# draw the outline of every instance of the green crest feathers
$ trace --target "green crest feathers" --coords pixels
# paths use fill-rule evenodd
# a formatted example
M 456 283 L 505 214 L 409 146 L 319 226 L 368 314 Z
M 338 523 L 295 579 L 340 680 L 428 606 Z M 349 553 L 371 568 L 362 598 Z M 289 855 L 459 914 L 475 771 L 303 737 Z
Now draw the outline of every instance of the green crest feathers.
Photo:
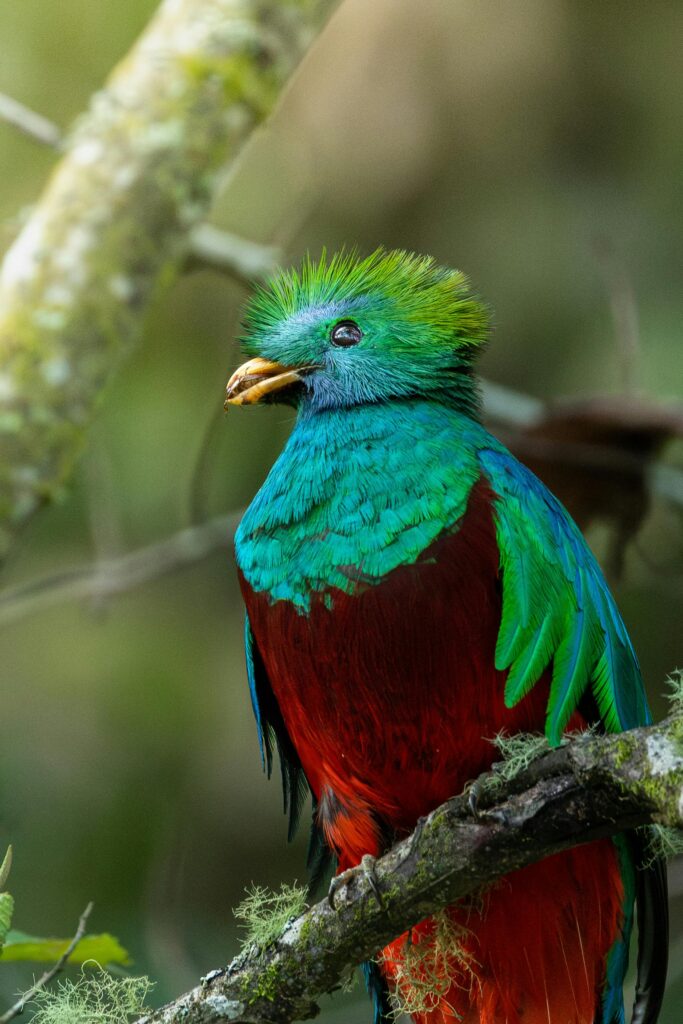
M 462 272 L 439 266 L 433 257 L 414 254 L 403 250 L 386 250 L 379 248 L 362 260 L 355 251 L 342 250 L 328 259 L 325 249 L 317 262 L 306 256 L 299 269 L 282 270 L 255 291 L 246 309 L 242 325 L 250 339 L 273 330 L 313 309 L 330 308 L 331 315 L 353 308 L 381 311 L 386 319 L 415 334 L 426 327 L 424 338 L 432 343 L 454 345 L 473 354 L 487 341 L 490 321 L 488 309 L 481 299 L 472 293 L 468 279 Z

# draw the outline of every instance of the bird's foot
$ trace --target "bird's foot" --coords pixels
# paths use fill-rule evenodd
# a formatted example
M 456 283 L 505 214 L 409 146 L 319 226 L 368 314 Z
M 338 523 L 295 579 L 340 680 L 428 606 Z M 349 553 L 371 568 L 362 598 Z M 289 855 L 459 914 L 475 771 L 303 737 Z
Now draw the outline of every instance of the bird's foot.
M 469 810 L 472 816 L 476 821 L 481 823 L 490 822 L 505 825 L 510 824 L 510 816 L 503 810 L 499 808 L 482 808 L 480 805 L 481 798 L 485 790 L 485 782 L 481 777 L 467 784 L 467 800 Z
M 483 790 L 481 779 L 477 779 L 468 783 L 466 787 L 468 807 L 471 814 L 475 819 L 479 819 L 482 812 L 480 808 L 479 803 Z
M 336 910 L 335 899 L 339 891 L 347 886 L 350 882 L 359 877 L 365 879 L 368 883 L 381 909 L 384 909 L 384 903 L 376 873 L 376 857 L 366 853 L 359 864 L 333 877 L 331 881 L 328 893 L 328 902 L 332 908 Z

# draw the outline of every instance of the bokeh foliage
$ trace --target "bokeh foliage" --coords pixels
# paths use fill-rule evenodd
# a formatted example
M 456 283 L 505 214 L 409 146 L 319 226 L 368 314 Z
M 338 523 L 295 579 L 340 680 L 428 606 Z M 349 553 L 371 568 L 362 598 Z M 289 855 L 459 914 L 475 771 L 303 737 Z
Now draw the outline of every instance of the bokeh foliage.
M 490 378 L 539 396 L 618 390 L 621 366 L 605 278 L 605 257 L 630 280 L 637 300 L 641 339 L 639 385 L 655 397 L 681 397 L 683 377 L 680 184 L 683 168 L 681 39 L 683 10 L 679 4 L 595 5 L 585 0 L 532 0 L 523 4 L 348 0 L 322 37 L 268 128 L 255 137 L 215 212 L 215 222 L 256 239 L 281 242 L 287 261 L 344 244 L 401 246 L 427 252 L 466 271 L 495 310 L 497 328 L 482 367 Z M 118 934 L 141 970 L 158 981 L 154 999 L 169 997 L 235 952 L 239 941 L 231 911 L 251 882 L 273 886 L 303 875 L 304 836 L 287 849 L 277 782 L 267 786 L 261 773 L 242 659 L 242 613 L 231 558 L 221 551 L 193 567 L 95 607 L 64 603 L 0 631 L 2 677 L 0 765 L 0 848 L 15 844 L 12 890 L 21 913 L 15 924 L 29 932 L 68 934 L 88 898 L 96 902 L 94 928 Z M 234 341 L 244 290 L 216 272 L 195 270 L 159 298 L 146 324 L 144 342 L 106 394 L 73 487 L 25 532 L 4 573 L 5 586 L 155 540 L 198 519 L 246 504 L 288 433 L 289 415 L 277 409 L 221 413 L 223 383 L 238 357 Z M 154 0 L 31 0 L 0 5 L 0 88 L 67 126 L 130 45 L 155 7 Z M 656 501 L 628 554 L 617 596 L 640 656 L 657 712 L 664 678 L 681 661 L 682 542 L 681 517 Z M 53 163 L 54 156 L 0 124 L 0 228 L 6 245 Z M 367 1021 L 370 1009 L 357 991 L 348 1009 L 336 998 L 327 1007 L 328 1020 Z M 674 971 L 683 957 L 683 903 L 673 899 Z M 28 976 L 9 966 L 0 975 L 3 1007 Z M 683 993 L 680 977 L 670 990 L 662 1020 L 674 1024 Z M 674 887 L 683 892 L 683 873 L 673 869 Z M 599 554 L 603 536 L 598 528 L 591 535 Z

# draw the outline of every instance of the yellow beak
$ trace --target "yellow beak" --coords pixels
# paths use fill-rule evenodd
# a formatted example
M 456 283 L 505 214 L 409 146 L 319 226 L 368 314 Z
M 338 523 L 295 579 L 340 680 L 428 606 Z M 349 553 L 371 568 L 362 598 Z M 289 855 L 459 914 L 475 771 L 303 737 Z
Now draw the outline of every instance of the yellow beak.
M 241 405 L 259 403 L 267 396 L 302 380 L 302 373 L 310 367 L 296 369 L 260 358 L 254 358 L 241 365 L 231 376 L 226 387 L 225 409 L 230 404 Z

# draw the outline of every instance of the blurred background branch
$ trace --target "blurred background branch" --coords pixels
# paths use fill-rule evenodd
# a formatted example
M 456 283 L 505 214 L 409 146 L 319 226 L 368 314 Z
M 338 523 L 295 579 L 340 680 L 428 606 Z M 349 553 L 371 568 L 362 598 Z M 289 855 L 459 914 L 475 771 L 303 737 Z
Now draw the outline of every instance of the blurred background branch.
M 103 559 L 91 564 L 61 570 L 57 573 L 0 592 L 0 626 L 15 622 L 27 615 L 33 614 L 47 607 L 67 601 L 87 600 L 100 609 L 107 599 L 135 588 L 145 582 L 173 572 L 200 561 L 217 548 L 231 549 L 232 541 L 241 513 L 235 513 L 216 517 L 198 526 L 187 528 L 165 539 L 115 558 Z
M 42 144 L 52 148 L 58 148 L 61 142 L 61 131 L 56 124 L 5 93 L 0 92 L 0 120 L 15 127 L 29 137 Z
M 266 276 L 274 271 L 281 258 L 280 250 L 274 246 L 262 245 L 220 229 L 210 224 L 201 224 L 191 233 L 187 264 L 189 269 L 196 267 L 208 267 L 234 276 L 239 280 L 250 282 Z
M 204 219 L 228 167 L 255 126 L 264 118 L 314 35 L 314 28 L 332 4 L 326 0 L 305 4 L 291 0 L 164 0 L 142 36 L 68 135 L 63 156 L 21 232 L 5 256 L 0 277 L 0 556 L 14 533 L 63 482 L 84 442 L 84 431 L 101 390 L 141 330 L 144 313 L 156 288 L 170 280 L 187 255 L 190 234 Z M 12 123 L 55 143 L 44 122 L 15 105 Z M 231 266 L 254 265 L 255 251 L 233 246 Z M 214 237 L 209 247 L 215 263 L 218 247 Z

